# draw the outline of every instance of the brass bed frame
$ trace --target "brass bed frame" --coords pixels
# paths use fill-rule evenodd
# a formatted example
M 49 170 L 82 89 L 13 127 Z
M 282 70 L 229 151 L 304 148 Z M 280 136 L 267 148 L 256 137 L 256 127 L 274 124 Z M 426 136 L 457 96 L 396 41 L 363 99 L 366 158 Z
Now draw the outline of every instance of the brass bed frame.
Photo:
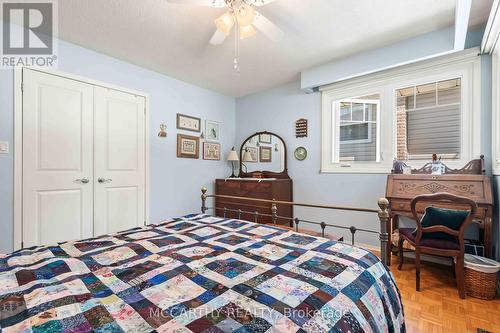
M 223 195 L 207 194 L 207 188 L 203 187 L 201 190 L 201 199 L 202 203 L 201 210 L 204 215 L 211 208 L 217 217 L 217 210 L 222 210 L 225 219 L 228 212 L 238 213 L 238 219 L 241 219 L 241 214 L 250 214 L 254 216 L 254 222 L 259 223 L 259 217 L 271 217 L 273 223 L 275 226 L 278 219 L 288 220 L 295 225 L 295 231 L 299 233 L 299 223 L 305 223 L 321 226 L 321 235 L 325 238 L 325 231 L 326 227 L 338 228 L 339 229 L 349 230 L 351 234 L 351 244 L 354 245 L 355 237 L 355 233 L 358 231 L 367 233 L 378 234 L 380 242 L 380 259 L 386 268 L 388 268 L 387 261 L 387 244 L 389 240 L 389 235 L 387 229 L 387 222 L 389 218 L 389 210 L 388 212 L 389 201 L 385 198 L 380 198 L 378 201 L 379 210 L 373 209 L 311 204 L 305 203 L 281 201 L 233 196 Z M 323 221 L 319 222 L 302 219 L 279 216 L 277 212 L 277 205 L 287 205 L 303 207 L 326 209 L 348 211 L 353 211 L 367 213 L 377 213 L 380 224 L 380 231 L 358 228 L 354 226 L 348 226 L 329 224 Z M 252 212 L 239 209 L 224 208 L 206 207 L 207 198 L 217 198 L 234 199 L 246 201 L 250 201 L 264 203 L 271 203 L 271 214 L 259 213 L 258 211 Z

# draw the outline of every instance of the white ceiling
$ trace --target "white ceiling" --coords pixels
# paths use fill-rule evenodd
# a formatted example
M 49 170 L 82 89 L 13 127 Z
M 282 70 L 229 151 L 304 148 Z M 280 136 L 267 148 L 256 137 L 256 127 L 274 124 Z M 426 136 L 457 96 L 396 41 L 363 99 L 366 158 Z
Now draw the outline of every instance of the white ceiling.
M 298 77 L 301 70 L 365 50 L 389 44 L 454 24 L 455 0 L 279 0 L 258 9 L 285 32 L 285 38 L 279 42 L 272 42 L 261 34 L 241 41 L 241 73 L 233 71 L 234 38 L 228 38 L 222 46 L 208 45 L 209 40 L 214 31 L 213 20 L 223 13 L 223 9 L 171 4 L 164 0 L 59 0 L 59 34 L 61 38 L 82 46 L 227 95 L 237 97 L 249 94 L 288 82 Z M 473 0 L 469 26 L 475 26 L 486 22 L 493 0 Z

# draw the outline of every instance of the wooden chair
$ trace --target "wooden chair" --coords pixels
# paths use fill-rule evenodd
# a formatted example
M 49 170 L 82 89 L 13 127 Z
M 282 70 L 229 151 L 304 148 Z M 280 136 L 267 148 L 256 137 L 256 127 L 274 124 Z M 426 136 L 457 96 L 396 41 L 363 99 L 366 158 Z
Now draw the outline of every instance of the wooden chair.
M 464 272 L 464 231 L 471 222 L 477 209 L 476 203 L 470 199 L 446 193 L 436 193 L 436 194 L 416 196 L 411 202 L 411 210 L 417 225 L 416 234 L 414 234 L 415 228 L 400 228 L 399 233 L 400 237 L 398 245 L 398 250 L 399 264 L 398 269 L 401 270 L 403 263 L 403 242 L 406 241 L 415 247 L 416 281 L 416 290 L 420 292 L 420 257 L 421 253 L 452 258 L 456 259 L 455 270 L 455 274 L 460 298 L 465 298 Z M 421 219 L 417 212 L 417 204 L 420 202 L 427 202 L 429 207 L 434 205 L 446 207 L 446 203 L 458 204 L 468 208 L 469 213 L 458 230 L 451 229 L 444 224 L 422 228 Z M 456 237 L 456 240 L 446 240 L 422 236 L 427 233 L 434 233 L 441 232 Z

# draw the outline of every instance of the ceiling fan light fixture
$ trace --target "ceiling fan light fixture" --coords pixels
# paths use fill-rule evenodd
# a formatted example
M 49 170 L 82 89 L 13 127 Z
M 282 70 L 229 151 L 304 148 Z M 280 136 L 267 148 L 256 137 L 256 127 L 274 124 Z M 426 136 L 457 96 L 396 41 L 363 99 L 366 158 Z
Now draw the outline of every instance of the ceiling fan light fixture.
M 251 25 L 246 25 L 248 26 L 241 26 L 240 29 L 240 39 L 243 39 L 251 37 L 255 35 L 256 33 L 256 32 L 255 28 Z
M 230 32 L 233 26 L 235 21 L 233 15 L 229 12 L 227 12 L 215 20 L 215 24 L 218 30 L 222 32 L 227 36 Z
M 255 18 L 256 14 L 256 12 L 252 5 L 248 5 L 243 4 L 237 8 L 236 13 L 238 23 L 241 27 L 248 26 L 252 24 Z

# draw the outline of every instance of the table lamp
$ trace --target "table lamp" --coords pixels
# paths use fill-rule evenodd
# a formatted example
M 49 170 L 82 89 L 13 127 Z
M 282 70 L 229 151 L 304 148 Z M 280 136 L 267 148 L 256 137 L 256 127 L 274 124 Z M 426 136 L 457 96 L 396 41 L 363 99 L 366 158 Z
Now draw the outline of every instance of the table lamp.
M 242 166 L 246 167 L 245 168 L 245 172 L 248 172 L 247 166 L 243 163 L 246 162 L 254 162 L 254 160 L 251 153 L 245 147 L 245 152 L 243 153 L 242 162 Z
M 231 163 L 232 169 L 232 173 L 230 177 L 231 178 L 236 178 L 234 171 L 234 162 L 240 161 L 239 160 L 236 150 L 235 152 L 235 147 L 233 147 L 228 156 L 227 161 L 230 161 Z

